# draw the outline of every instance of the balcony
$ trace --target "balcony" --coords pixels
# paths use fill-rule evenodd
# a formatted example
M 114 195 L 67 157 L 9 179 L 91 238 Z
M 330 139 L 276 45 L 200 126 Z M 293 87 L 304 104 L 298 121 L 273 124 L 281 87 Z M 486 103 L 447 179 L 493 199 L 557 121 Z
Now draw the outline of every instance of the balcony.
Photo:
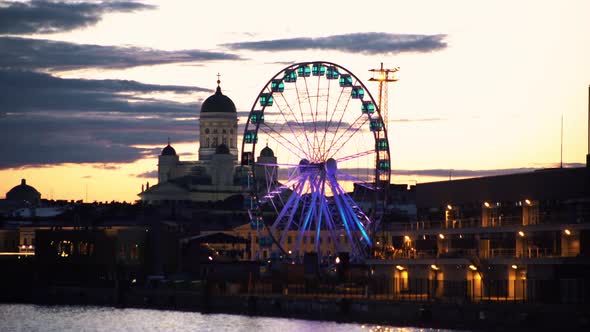
M 562 213 L 564 214 L 542 214 L 533 219 L 525 218 L 519 215 L 509 216 L 493 216 L 485 218 L 478 217 L 458 218 L 438 220 L 422 220 L 405 223 L 389 223 L 384 226 L 387 231 L 409 231 L 432 230 L 480 228 L 494 228 L 510 226 L 552 225 L 582 224 L 586 224 L 590 223 L 590 214 Z

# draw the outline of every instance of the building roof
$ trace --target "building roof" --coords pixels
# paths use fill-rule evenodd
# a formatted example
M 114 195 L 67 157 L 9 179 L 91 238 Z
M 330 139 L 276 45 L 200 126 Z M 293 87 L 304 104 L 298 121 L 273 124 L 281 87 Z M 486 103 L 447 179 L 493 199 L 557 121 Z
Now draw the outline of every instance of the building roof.
M 220 86 L 218 86 L 215 93 L 209 97 L 205 100 L 201 107 L 201 113 L 236 113 L 236 109 L 235 105 L 232 100 L 228 97 L 222 94 Z
M 261 150 L 260 155 L 262 157 L 274 157 L 274 151 L 268 147 L 268 144 L 266 147 Z
M 486 201 L 494 202 L 532 200 L 576 199 L 590 196 L 588 183 L 589 179 L 589 170 L 585 168 L 560 168 L 556 169 L 539 170 L 532 172 L 504 175 L 447 181 L 418 184 L 416 188 L 416 204 L 418 208 L 442 207 L 448 204 L 457 205 L 477 203 L 481 204 Z
M 233 236 L 225 233 L 219 232 L 209 234 L 205 234 L 193 236 L 181 239 L 181 242 L 189 242 L 194 241 L 202 243 L 248 243 L 248 240 L 241 237 Z
M 11 200 L 26 200 L 32 203 L 37 202 L 40 198 L 41 194 L 33 187 L 26 184 L 26 180 L 22 178 L 21 184 L 14 187 L 6 193 L 6 199 Z
M 172 156 L 176 155 L 175 149 L 168 143 L 168 145 L 162 150 L 161 155 L 164 156 Z

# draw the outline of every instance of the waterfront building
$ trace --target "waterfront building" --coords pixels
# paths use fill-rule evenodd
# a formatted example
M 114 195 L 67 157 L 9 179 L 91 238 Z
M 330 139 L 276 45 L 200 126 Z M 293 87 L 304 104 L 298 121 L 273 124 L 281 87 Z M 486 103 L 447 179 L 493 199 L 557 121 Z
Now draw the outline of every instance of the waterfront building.
M 421 184 L 416 185 L 417 220 L 404 223 L 391 223 L 379 234 L 378 259 L 370 261 L 377 275 L 381 275 L 388 291 L 401 296 L 457 298 L 475 300 L 506 300 L 549 299 L 559 297 L 567 302 L 587 298 L 589 274 L 590 238 L 590 167 L 550 169 L 524 173 Z
M 305 253 L 316 252 L 316 233 L 311 231 L 303 234 L 296 230 L 289 230 L 285 243 L 281 243 L 282 251 L 279 247 L 272 239 L 267 228 L 259 229 L 249 223 L 222 232 L 240 238 L 245 239 L 247 244 L 243 256 L 240 256 L 239 260 L 259 261 L 278 260 L 290 256 L 295 261 L 301 263 Z M 337 239 L 335 244 L 330 235 L 330 231 L 325 229 L 320 231 L 317 238 L 319 250 L 321 254 L 319 258 L 321 263 L 329 263 L 343 253 L 349 254 L 351 250 L 348 238 L 342 233 Z M 303 237 L 301 246 L 296 249 L 295 245 L 299 236 Z M 217 231 L 208 231 L 203 234 L 213 234 Z M 279 234 L 273 234 L 275 238 Z M 340 251 L 336 249 L 337 245 Z

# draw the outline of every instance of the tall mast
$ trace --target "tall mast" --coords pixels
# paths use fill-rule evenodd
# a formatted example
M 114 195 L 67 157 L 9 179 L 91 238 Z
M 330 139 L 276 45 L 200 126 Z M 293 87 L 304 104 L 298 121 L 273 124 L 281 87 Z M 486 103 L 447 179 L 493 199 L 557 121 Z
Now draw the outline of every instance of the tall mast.
M 384 125 L 386 129 L 389 129 L 388 102 L 388 83 L 392 82 L 396 82 L 398 79 L 393 76 L 395 72 L 399 71 L 399 67 L 388 69 L 384 67 L 382 62 L 379 69 L 372 69 L 368 70 L 373 73 L 374 75 L 369 81 L 379 82 L 379 96 L 378 105 L 380 113 L 383 119 Z

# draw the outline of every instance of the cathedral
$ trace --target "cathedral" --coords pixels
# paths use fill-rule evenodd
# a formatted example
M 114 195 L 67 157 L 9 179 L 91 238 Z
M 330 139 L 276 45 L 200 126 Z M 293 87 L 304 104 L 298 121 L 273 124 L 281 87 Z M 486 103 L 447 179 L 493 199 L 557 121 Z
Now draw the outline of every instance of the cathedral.
M 198 153 L 199 161 L 181 161 L 175 150 L 169 143 L 162 151 L 158 161 L 158 184 L 147 188 L 143 188 L 139 195 L 144 202 L 153 203 L 175 201 L 210 202 L 224 200 L 232 196 L 245 194 L 240 181 L 240 166 L 238 162 L 238 121 L 236 108 L 232 100 L 222 93 L 219 79 L 216 92 L 205 100 L 201 108 L 199 123 L 200 129 L 200 143 Z M 269 148 L 265 155 L 273 154 Z

